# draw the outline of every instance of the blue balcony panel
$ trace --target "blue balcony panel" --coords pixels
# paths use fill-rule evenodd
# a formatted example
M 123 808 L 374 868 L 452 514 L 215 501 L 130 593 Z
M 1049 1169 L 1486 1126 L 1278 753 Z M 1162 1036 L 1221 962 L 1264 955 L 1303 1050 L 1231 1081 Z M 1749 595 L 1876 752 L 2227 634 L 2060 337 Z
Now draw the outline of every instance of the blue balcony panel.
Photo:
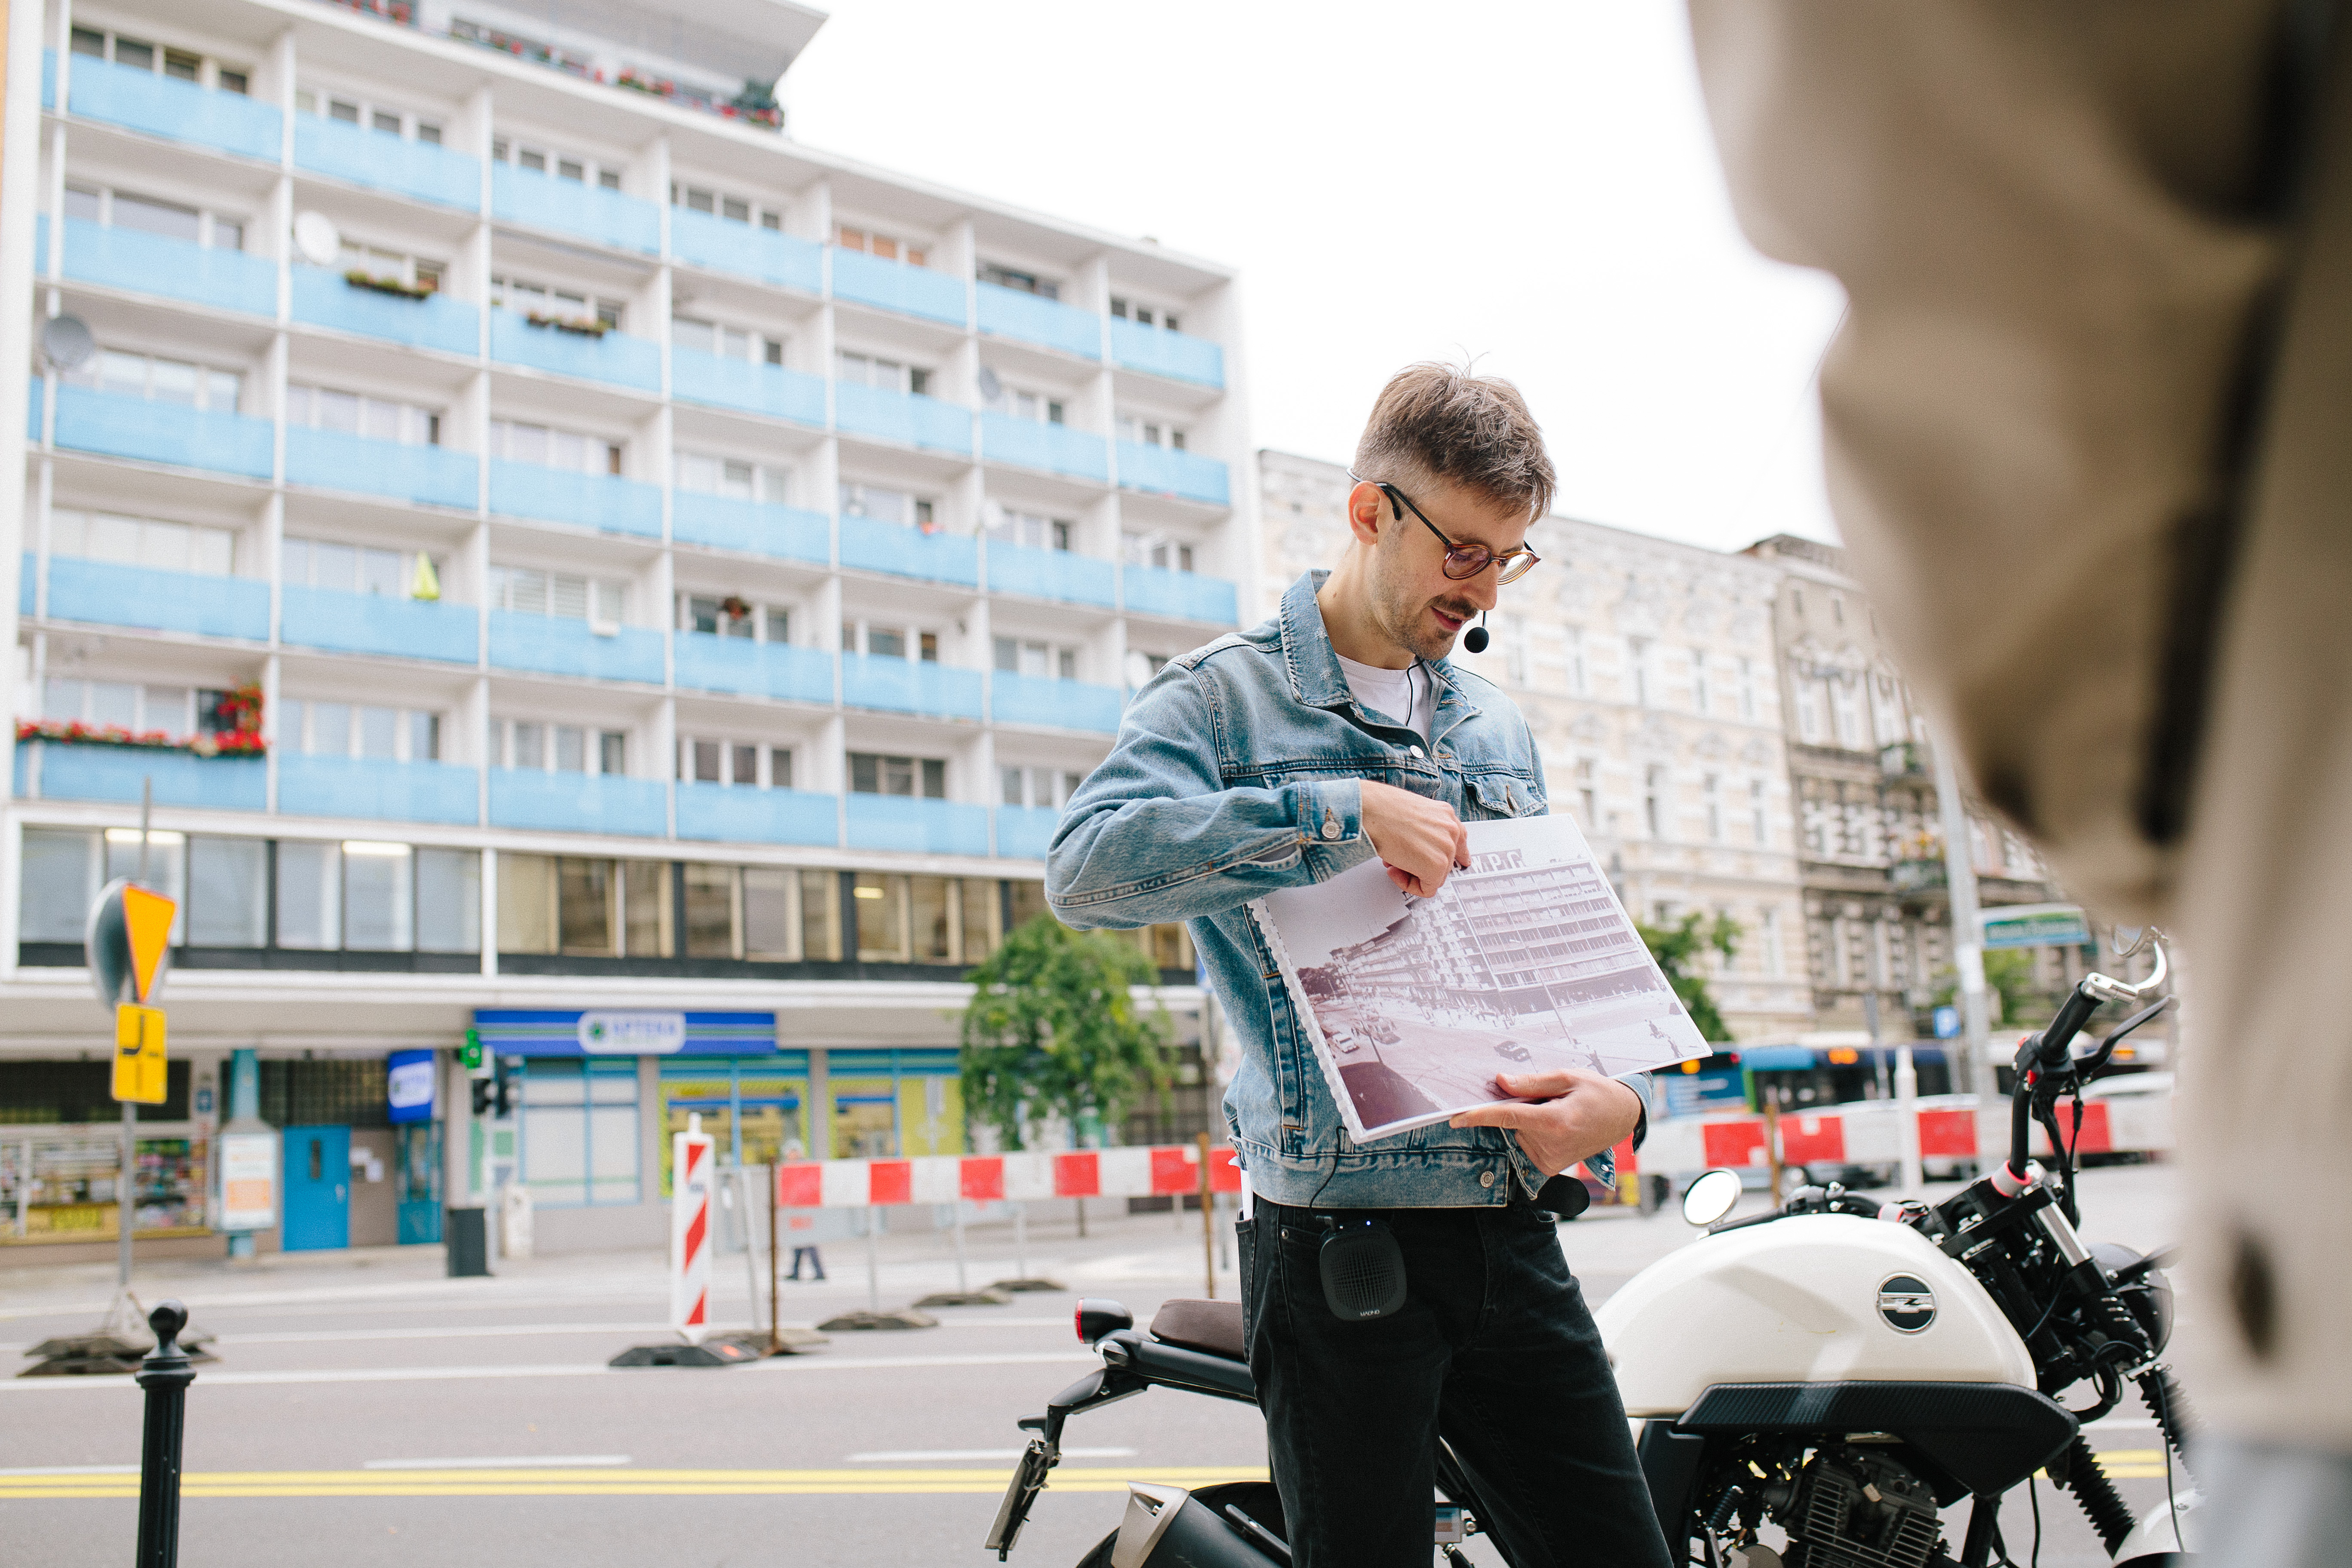
M 988 550 L 988 588 L 992 593 L 1008 593 L 1112 608 L 1117 605 L 1117 572 L 1112 563 L 1071 552 L 1046 550 L 992 541 Z
M 999 858 L 1044 860 L 1060 819 L 1060 813 L 1050 808 L 995 807 L 995 853 Z
M 278 107 L 248 96 L 207 89 L 149 71 L 110 64 L 92 58 L 77 56 L 70 63 L 69 112 L 175 141 L 196 143 L 275 163 L 281 154 L 282 118 Z
M 976 284 L 978 326 L 982 332 L 1046 346 L 1093 361 L 1101 358 L 1102 316 L 982 280 Z
M 824 514 L 790 507 L 682 490 L 672 492 L 672 536 L 675 541 L 824 565 L 831 560 L 831 522 Z
M 780 367 L 728 359 L 692 349 L 672 348 L 672 395 L 679 400 L 794 421 L 822 428 L 825 416 L 824 381 L 818 377 Z
M 523 829 L 662 837 L 667 829 L 666 791 L 662 782 L 617 776 L 494 768 L 488 771 L 488 819 L 492 826 Z
M 760 789 L 683 781 L 677 786 L 677 837 L 682 839 L 832 847 L 839 841 L 838 798 L 834 795 L 784 789 Z
M 981 672 L 894 658 L 844 654 L 841 661 L 844 701 L 850 706 L 936 718 L 977 720 L 982 716 L 983 683 Z
M 82 219 L 67 218 L 64 225 L 63 273 L 67 279 L 261 316 L 275 316 L 277 299 L 277 267 L 273 261 L 238 250 L 203 247 L 192 242 L 120 227 L 106 227 Z
M 41 86 L 41 105 L 44 110 L 53 110 L 55 106 L 55 89 L 57 70 L 57 58 L 54 49 L 45 49 L 43 55 Z
M 40 439 L 47 388 L 44 379 L 33 378 L 28 383 L 26 440 L 30 443 L 38 443 Z
M 1114 362 L 1121 367 L 1218 388 L 1224 385 L 1222 348 L 1213 342 L 1115 318 L 1108 322 L 1111 354 Z
M 992 412 L 981 414 L 983 447 L 988 461 L 1007 463 L 1104 482 L 1108 480 L 1108 444 L 1102 437 L 1061 425 L 1018 418 Z
M 972 450 L 972 423 L 970 410 L 921 395 L 904 394 L 849 384 L 835 384 L 835 422 L 840 430 L 913 446 L 969 456 Z
M 939 270 L 877 259 L 864 254 L 835 247 L 831 249 L 832 291 L 835 297 L 961 327 L 967 324 L 965 284 L 962 279 Z
M 1116 444 L 1120 488 L 1170 495 L 1222 506 L 1231 504 L 1226 464 L 1182 450 L 1121 441 Z
M 259 580 L 190 574 L 64 556 L 50 558 L 47 611 L 51 618 L 264 642 L 268 638 L 269 585 Z
M 1238 620 L 1235 585 L 1222 579 L 1161 568 L 1130 565 L 1124 567 L 1122 587 L 1124 606 L 1129 612 L 1195 621 L 1229 627 Z
M 938 532 L 926 534 L 915 529 L 845 515 L 841 521 L 841 565 L 977 588 L 979 580 L 977 543 L 971 537 Z
M 294 118 L 294 159 L 297 168 L 470 212 L 479 211 L 481 166 L 478 159 L 462 152 L 299 111 Z
M 18 604 L 19 616 L 29 616 L 34 615 L 37 603 L 38 558 L 34 552 L 27 551 L 21 555 Z
M 849 848 L 981 856 L 988 854 L 989 823 L 988 807 L 938 800 L 853 793 L 845 797 Z
M 578 236 L 618 248 L 658 255 L 660 245 L 660 210 L 651 203 L 578 181 L 562 179 L 501 162 L 492 164 L 492 215 L 497 220 Z
M 489 352 L 492 360 L 555 374 L 656 393 L 660 388 L 660 350 L 654 342 L 611 331 L 599 337 L 551 326 L 533 326 L 524 315 L 509 310 L 493 310 L 490 316 Z
M 675 637 L 674 676 L 677 687 L 729 694 L 828 704 L 834 700 L 833 657 L 823 650 L 682 631 Z
M 374 595 L 289 584 L 281 590 L 280 640 L 287 645 L 332 651 L 425 659 L 467 665 L 477 663 L 478 620 L 475 606 Z
M 661 489 L 655 486 L 616 477 L 587 474 L 493 458 L 489 464 L 489 510 L 508 516 L 576 524 L 604 531 L 658 539 L 661 531 Z
M 467 826 L 479 820 L 478 773 L 474 767 L 432 762 L 407 762 L 281 753 L 278 760 L 278 808 L 282 813 L 302 816 Z
M 674 205 L 671 209 L 671 255 L 677 260 L 817 295 L 823 289 L 823 248 L 811 241 Z
M 993 722 L 1117 733 L 1123 706 L 1119 689 L 1075 680 L 1042 679 L 997 670 L 991 679 L 991 716 Z
M 663 634 L 645 627 L 622 626 L 610 635 L 597 634 L 586 621 L 492 610 L 488 617 L 488 662 L 494 668 L 599 679 L 661 684 L 664 679 Z
M 286 433 L 285 478 L 289 484 L 383 496 L 425 504 L 473 510 L 478 500 L 478 468 L 476 455 L 437 446 L 413 446 L 341 432 L 290 426 Z
M 142 783 L 152 779 L 154 805 L 254 812 L 267 808 L 266 762 L 259 758 L 200 758 L 190 752 L 155 748 L 79 745 L 41 742 L 39 786 L 42 798 L 133 803 L 142 799 Z M 16 787 L 20 795 L 28 788 L 27 743 L 17 747 Z
M 422 299 L 410 299 L 349 283 L 340 271 L 299 265 L 291 272 L 291 314 L 294 321 L 408 346 L 471 356 L 479 350 L 479 313 L 475 304 L 437 291 Z
M 53 439 L 58 447 L 267 479 L 273 469 L 273 426 L 271 421 L 99 392 L 86 387 L 60 385 Z

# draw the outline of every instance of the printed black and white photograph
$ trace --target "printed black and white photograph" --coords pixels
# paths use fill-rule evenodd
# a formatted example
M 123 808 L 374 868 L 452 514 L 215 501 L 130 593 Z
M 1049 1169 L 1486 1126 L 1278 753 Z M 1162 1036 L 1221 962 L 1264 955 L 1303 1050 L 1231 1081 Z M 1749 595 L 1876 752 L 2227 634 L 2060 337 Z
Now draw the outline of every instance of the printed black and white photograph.
M 1455 871 L 1432 899 L 1402 893 L 1375 858 L 1327 882 L 1270 894 L 1251 905 L 1305 1016 L 1352 1136 L 1377 1139 L 1437 1121 L 1466 1108 L 1506 1099 L 1496 1075 L 1570 1068 L 1615 1076 L 1706 1056 L 1709 1048 L 1648 951 L 1572 819 L 1553 816 L 1467 824 L 1470 868 Z

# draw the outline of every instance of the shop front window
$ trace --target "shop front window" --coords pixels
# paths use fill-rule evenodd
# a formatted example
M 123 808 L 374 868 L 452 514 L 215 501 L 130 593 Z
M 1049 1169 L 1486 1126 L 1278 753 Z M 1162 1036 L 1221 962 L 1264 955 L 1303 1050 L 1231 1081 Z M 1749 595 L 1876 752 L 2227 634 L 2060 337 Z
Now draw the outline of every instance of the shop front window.
M 536 1203 L 549 1206 L 598 1206 L 640 1203 L 638 1067 L 635 1058 L 533 1058 L 526 1062 L 520 1109 L 520 1174 Z

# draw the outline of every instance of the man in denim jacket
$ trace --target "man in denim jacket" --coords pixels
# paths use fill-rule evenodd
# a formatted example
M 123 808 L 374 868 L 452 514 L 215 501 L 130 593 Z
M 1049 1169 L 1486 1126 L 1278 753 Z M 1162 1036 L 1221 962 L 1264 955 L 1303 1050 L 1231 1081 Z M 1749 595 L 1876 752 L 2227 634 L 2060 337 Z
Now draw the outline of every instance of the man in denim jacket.
M 1325 880 L 1376 854 L 1406 893 L 1430 895 L 1467 861 L 1465 820 L 1544 813 L 1544 776 L 1528 725 L 1503 692 L 1446 661 L 1455 637 L 1532 559 L 1523 540 L 1549 502 L 1555 479 L 1538 429 L 1510 384 L 1426 363 L 1401 372 L 1383 391 L 1358 447 L 1348 510 L 1352 540 L 1339 566 L 1294 584 L 1275 618 L 1171 661 L 1129 708 L 1115 751 L 1070 799 L 1049 856 L 1047 897 L 1064 922 L 1082 929 L 1186 921 L 1244 1053 L 1223 1108 L 1256 1203 L 1241 1227 L 1249 1357 L 1267 1421 L 1273 1468 L 1297 1568 L 1423 1568 L 1430 1559 L 1433 1453 L 1442 1435 L 1472 1474 L 1482 1521 L 1517 1568 L 1586 1563 L 1646 1568 L 1667 1562 L 1606 1356 L 1536 1192 L 1580 1160 L 1606 1180 L 1613 1147 L 1643 1124 L 1639 1088 L 1580 1070 L 1500 1077 L 1509 1100 L 1372 1144 L 1352 1142 L 1246 901 L 1271 890 Z M 1318 1274 L 1323 1214 L 1381 1218 L 1400 1241 L 1408 1273 L 1406 1306 L 1384 1319 L 1342 1321 L 1326 1301 Z

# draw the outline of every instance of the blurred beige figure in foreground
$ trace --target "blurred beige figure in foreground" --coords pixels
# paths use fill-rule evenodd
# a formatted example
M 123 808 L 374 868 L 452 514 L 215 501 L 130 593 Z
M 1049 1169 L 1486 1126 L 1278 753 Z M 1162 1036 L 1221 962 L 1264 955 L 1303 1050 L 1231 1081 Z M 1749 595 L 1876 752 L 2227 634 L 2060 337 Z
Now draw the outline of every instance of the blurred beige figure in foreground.
M 2189 1227 L 2185 1369 L 2209 1432 L 2199 1449 L 2207 1562 L 2279 1566 L 2352 1561 L 2352 1022 L 2340 994 L 2352 923 L 2352 110 L 2337 5 L 2231 0 L 1860 5 L 1828 0 L 1692 0 L 1698 66 L 1740 221 L 1761 250 L 1837 276 L 1851 309 L 1821 373 L 1828 489 L 1846 543 L 1905 664 L 1980 795 L 2035 838 L 2063 884 L 2104 916 L 2170 927 L 2193 963 L 2195 1038 L 2179 1099 Z

